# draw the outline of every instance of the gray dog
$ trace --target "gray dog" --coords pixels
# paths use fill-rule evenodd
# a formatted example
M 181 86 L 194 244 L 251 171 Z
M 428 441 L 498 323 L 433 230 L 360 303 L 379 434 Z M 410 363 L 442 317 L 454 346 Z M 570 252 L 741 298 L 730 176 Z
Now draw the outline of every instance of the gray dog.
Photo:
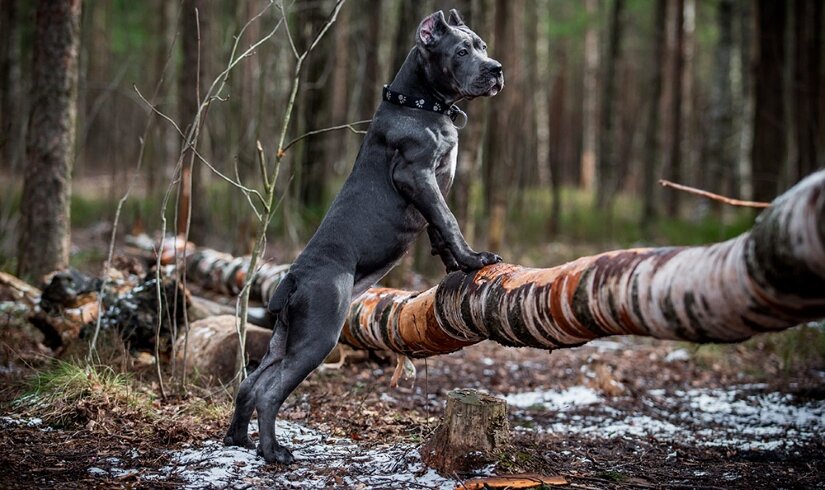
M 503 87 L 502 64 L 488 57 L 485 44 L 452 9 L 448 23 L 441 10 L 425 18 L 417 29 L 416 44 L 385 93 L 366 135 L 352 171 L 312 239 L 293 264 L 267 305 L 274 322 L 272 338 L 260 366 L 243 381 L 237 394 L 235 412 L 224 443 L 253 448 L 247 429 L 253 410 L 258 410 L 260 441 L 257 452 L 268 462 L 290 463 L 295 460 L 290 451 L 275 440 L 275 419 L 284 400 L 325 358 L 336 345 L 352 299 L 364 292 L 396 265 L 419 234 L 426 228 L 435 254 L 440 256 L 448 271 L 457 270 L 471 271 L 502 260 L 491 252 L 476 253 L 468 246 L 444 198 L 452 183 L 456 164 L 457 134 L 454 120 L 461 115 L 464 124 L 467 117 L 453 104 L 460 100 L 497 94 Z

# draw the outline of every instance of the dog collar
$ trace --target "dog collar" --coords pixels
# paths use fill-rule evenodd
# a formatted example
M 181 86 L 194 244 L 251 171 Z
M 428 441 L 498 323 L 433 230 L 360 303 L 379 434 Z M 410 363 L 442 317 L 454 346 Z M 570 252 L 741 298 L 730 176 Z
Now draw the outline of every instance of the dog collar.
M 457 105 L 453 104 L 448 106 L 441 102 L 419 97 L 412 97 L 390 90 L 389 85 L 384 85 L 383 90 L 383 99 L 386 101 L 396 105 L 434 112 L 448 116 L 454 124 L 457 129 L 465 127 L 467 123 L 467 115 Z M 464 119 L 459 125 L 455 124 L 460 115 Z

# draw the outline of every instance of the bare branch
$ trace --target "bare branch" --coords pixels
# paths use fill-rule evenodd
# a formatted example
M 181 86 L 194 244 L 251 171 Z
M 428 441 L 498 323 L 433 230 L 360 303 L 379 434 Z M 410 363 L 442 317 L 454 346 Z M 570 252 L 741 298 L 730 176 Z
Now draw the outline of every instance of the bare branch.
M 363 120 L 345 124 L 316 130 L 310 131 L 292 140 L 284 146 L 283 151 L 285 152 L 292 146 L 298 142 L 310 136 L 342 129 L 347 129 L 356 134 L 366 134 L 367 131 L 354 128 L 353 126 L 361 124 L 367 124 L 373 122 L 370 118 L 369 120 Z
M 344 4 L 346 0 L 337 0 L 336 4 L 330 16 L 321 30 L 316 36 L 308 49 L 303 53 L 302 57 L 304 57 L 310 53 L 317 45 L 324 36 L 330 27 L 334 24 L 337 19 L 337 16 Z
M 770 203 L 753 201 L 740 200 L 731 198 L 692 187 L 672 182 L 661 178 L 658 183 L 663 187 L 669 187 L 674 189 L 714 200 L 730 205 L 734 206 L 756 208 L 762 209 L 770 207 Z
M 294 40 L 290 32 L 287 18 L 283 3 L 283 0 L 278 4 L 282 14 L 282 19 L 284 19 L 285 25 L 285 30 L 293 53 L 296 59 L 300 59 L 302 55 L 299 55 L 295 45 Z

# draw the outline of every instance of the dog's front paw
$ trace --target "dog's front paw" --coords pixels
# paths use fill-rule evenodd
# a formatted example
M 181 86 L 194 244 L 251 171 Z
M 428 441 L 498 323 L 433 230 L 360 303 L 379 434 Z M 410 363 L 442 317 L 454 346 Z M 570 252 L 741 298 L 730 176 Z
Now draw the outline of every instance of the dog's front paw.
M 257 450 L 257 454 L 263 457 L 267 463 L 277 463 L 283 465 L 287 465 L 292 464 L 295 460 L 295 458 L 289 449 L 282 445 L 276 443 L 271 447 L 267 448 L 259 444 Z
M 465 272 L 475 271 L 485 266 L 501 262 L 502 258 L 497 254 L 490 252 L 481 252 L 479 253 L 473 253 L 468 256 L 461 259 L 458 263 L 460 269 Z

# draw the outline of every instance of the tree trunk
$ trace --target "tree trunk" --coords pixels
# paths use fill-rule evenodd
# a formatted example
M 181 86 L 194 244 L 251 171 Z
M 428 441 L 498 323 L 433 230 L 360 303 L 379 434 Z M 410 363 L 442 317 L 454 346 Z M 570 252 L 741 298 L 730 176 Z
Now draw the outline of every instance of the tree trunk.
M 752 177 L 753 199 L 759 201 L 770 201 L 776 195 L 781 171 L 786 158 L 786 118 L 784 101 L 785 87 L 784 79 L 785 71 L 785 41 L 786 7 L 785 3 L 772 0 L 757 0 L 757 58 L 755 72 L 755 117 L 752 153 Z
M 583 134 L 581 164 L 581 186 L 588 191 L 594 189 L 596 162 L 598 122 L 597 102 L 599 55 L 598 24 L 597 20 L 598 8 L 597 0 L 585 0 L 588 17 L 584 48 L 585 65 L 583 82 L 584 88 L 582 121 Z
M 518 157 L 519 168 L 517 202 L 517 208 L 520 212 L 524 210 L 525 189 L 538 185 L 538 115 L 536 110 L 537 94 L 539 90 L 538 73 L 538 58 L 537 49 L 539 26 L 539 20 L 537 0 L 525 0 L 522 7 L 524 12 L 523 33 L 524 50 L 523 51 L 524 89 L 521 94 L 522 116 L 519 121 L 520 127 L 516 129 L 523 134 L 523 138 L 520 147 L 522 152 Z
M 752 161 L 751 156 L 754 120 L 754 113 L 753 66 L 754 62 L 753 47 L 753 38 L 754 22 L 752 2 L 735 2 L 734 7 L 735 11 L 734 16 L 737 20 L 738 33 L 736 53 L 739 61 L 736 105 L 742 108 L 738 116 L 738 124 L 737 129 L 738 135 L 737 164 L 735 179 L 737 186 L 738 194 L 744 198 L 750 198 L 752 194 L 751 180 L 752 168 Z
M 20 62 L 21 50 L 19 8 L 17 0 L 7 0 L 0 5 L 0 155 L 2 162 L 0 169 L 13 171 L 17 169 L 21 154 L 22 119 L 19 115 L 21 107 L 20 101 L 21 97 L 21 67 Z
M 520 128 L 521 114 L 519 108 L 523 98 L 523 73 L 520 52 L 518 45 L 522 14 L 520 6 L 513 2 L 505 0 L 497 0 L 495 6 L 496 19 L 494 37 L 495 45 L 490 49 L 491 55 L 500 61 L 504 67 L 507 87 L 490 105 L 486 143 L 484 154 L 484 191 L 488 215 L 488 248 L 495 250 L 501 249 L 505 234 L 508 197 L 507 193 L 514 180 L 514 169 L 518 164 L 518 143 L 511 136 L 512 128 Z
M 561 198 L 562 160 L 564 155 L 565 139 L 565 130 L 567 91 L 567 74 L 568 66 L 565 42 L 560 42 L 556 50 L 556 56 L 553 64 L 557 66 L 557 70 L 548 94 L 547 108 L 548 124 L 548 154 L 552 199 L 551 209 L 548 226 L 549 236 L 557 236 L 560 227 L 561 213 Z
M 36 21 L 32 89 L 32 103 L 27 141 L 27 157 L 21 206 L 21 218 L 18 254 L 18 275 L 25 278 L 39 278 L 50 271 L 67 267 L 69 258 L 71 175 L 74 154 L 78 66 L 79 31 L 81 0 L 41 0 L 38 4 Z
M 174 56 L 170 51 L 177 35 L 177 29 L 174 21 L 177 10 L 177 4 L 171 3 L 166 0 L 156 0 L 155 11 L 153 18 L 157 37 L 155 41 L 153 56 L 153 66 L 155 78 L 150 85 L 154 91 L 154 84 L 158 83 L 162 77 L 166 80 L 174 80 L 175 67 Z M 145 161 L 147 176 L 147 194 L 150 199 L 157 197 L 157 191 L 167 175 L 165 171 L 177 149 L 177 135 L 167 125 L 153 123 L 154 147 L 154 154 Z M 175 114 L 174 110 L 161 106 L 160 110 L 169 114 Z M 166 89 L 173 92 L 173 86 L 165 84 Z
M 330 59 L 330 51 L 335 47 L 328 40 L 319 44 L 312 52 L 307 59 L 305 79 L 300 89 L 299 99 L 296 105 L 296 135 L 342 123 L 346 121 L 329 122 L 330 101 L 328 88 L 333 64 Z M 329 133 L 299 142 L 295 151 L 296 175 L 299 202 L 308 209 L 321 209 L 326 203 L 326 186 L 331 166 L 326 143 Z M 325 22 L 329 11 L 329 3 L 307 0 L 298 7 L 301 15 L 297 16 L 293 33 L 300 50 L 306 49 Z
M 816 106 L 822 91 L 819 78 L 821 62 L 822 36 L 822 0 L 794 0 L 794 14 L 796 26 L 794 33 L 794 73 L 792 87 L 792 99 L 794 103 L 795 122 L 794 126 L 797 151 L 796 176 L 799 180 L 811 173 L 822 164 L 818 160 L 819 152 L 821 148 L 817 133 L 822 122 L 822 117 Z
M 498 460 L 509 441 L 509 426 L 507 418 L 507 406 L 504 399 L 498 398 L 470 389 L 458 389 L 448 392 L 445 414 L 440 425 L 420 450 L 422 460 L 441 474 L 447 476 L 466 473 Z
M 186 135 L 195 119 L 199 104 L 204 94 L 201 88 L 207 83 L 205 79 L 206 55 L 203 48 L 205 33 L 202 29 L 207 15 L 206 10 L 207 2 L 203 0 L 183 0 L 180 18 L 181 25 L 182 63 L 178 80 L 178 94 L 179 124 Z M 183 159 L 177 217 L 177 233 L 181 234 L 188 230 L 192 239 L 201 243 L 206 236 L 206 218 L 203 204 L 205 199 L 201 176 L 200 165 L 193 165 L 195 158 L 191 149 L 185 149 Z
M 349 74 L 349 69 L 353 58 L 350 52 L 348 40 L 352 35 L 351 6 L 345 5 L 340 12 L 333 31 L 332 62 L 332 73 L 330 95 L 330 114 L 331 120 L 327 126 L 342 124 L 348 122 L 348 113 L 352 84 Z M 352 163 L 346 150 L 348 141 L 353 136 L 343 130 L 328 134 L 326 154 L 332 169 L 337 177 L 345 169 L 351 168 Z
M 717 19 L 719 31 L 719 38 L 714 60 L 713 86 L 711 96 L 711 128 L 709 136 L 710 188 L 724 195 L 738 195 L 738 190 L 733 186 L 736 162 L 732 144 L 733 137 L 733 115 L 731 69 L 731 56 L 733 48 L 733 0 L 720 0 L 717 6 Z M 721 203 L 714 201 L 713 206 L 717 213 L 721 210 Z
M 707 246 L 621 250 L 583 258 L 551 269 L 529 269 L 506 264 L 491 265 L 472 274 L 451 273 L 438 286 L 422 293 L 378 288 L 371 289 L 353 303 L 341 340 L 356 348 L 392 351 L 413 358 L 449 353 L 489 338 L 506 346 L 554 349 L 578 346 L 596 338 L 614 335 L 636 335 L 704 343 L 741 341 L 759 333 L 787 329 L 802 322 L 825 317 L 825 219 L 825 170 L 802 181 L 764 212 L 751 231 L 729 241 Z
M 684 59 L 684 0 L 675 0 L 673 12 L 673 46 L 670 79 L 671 85 L 670 96 L 671 116 L 669 141 L 669 163 L 667 175 L 669 180 L 678 183 L 682 181 L 682 111 Z M 681 197 L 679 192 L 670 192 L 665 194 L 666 198 L 665 202 L 668 215 L 672 217 L 677 217 L 679 213 Z
M 622 14 L 624 7 L 624 0 L 614 0 L 611 10 L 609 40 L 607 58 L 605 62 L 605 75 L 601 102 L 599 147 L 598 162 L 596 204 L 601 210 L 611 207 L 616 189 L 616 167 L 617 163 L 616 152 L 616 114 L 614 114 L 614 104 L 616 97 L 616 68 L 620 61 L 622 33 Z
M 410 357 L 425 357 L 452 352 L 487 339 L 509 346 L 551 349 L 579 346 L 596 338 L 614 335 L 636 335 L 704 343 L 741 341 L 762 332 L 783 330 L 803 322 L 825 317 L 825 219 L 825 170 L 811 175 L 779 198 L 760 217 L 752 229 L 736 238 L 709 246 L 619 250 L 584 258 L 550 269 L 530 269 L 508 264 L 495 264 L 470 274 L 454 272 L 430 290 L 419 292 L 373 287 L 353 302 L 340 340 L 354 348 L 391 351 Z M 189 255 L 188 270 L 189 280 L 224 293 L 237 294 L 244 282 L 245 260 L 207 249 Z M 252 286 L 252 297 L 269 298 L 290 266 L 265 264 L 258 272 Z M 170 240 L 159 248 L 170 262 L 174 258 L 173 248 L 184 244 Z
M 359 15 L 363 30 L 362 39 L 362 48 L 365 55 L 360 81 L 361 92 L 358 107 L 358 119 L 370 119 L 381 96 L 381 89 L 387 81 L 381 80 L 381 70 L 379 54 L 382 22 L 377 22 L 373 19 L 381 19 L 384 2 L 370 2 L 370 15 Z
M 666 26 L 667 0 L 655 0 L 653 23 L 654 36 L 653 41 L 653 56 L 649 88 L 650 92 L 645 139 L 643 178 L 642 192 L 643 206 L 642 223 L 643 227 L 648 228 L 656 217 L 656 188 L 655 184 L 659 161 L 661 154 L 660 123 L 660 115 L 662 108 L 662 85 L 666 40 Z

